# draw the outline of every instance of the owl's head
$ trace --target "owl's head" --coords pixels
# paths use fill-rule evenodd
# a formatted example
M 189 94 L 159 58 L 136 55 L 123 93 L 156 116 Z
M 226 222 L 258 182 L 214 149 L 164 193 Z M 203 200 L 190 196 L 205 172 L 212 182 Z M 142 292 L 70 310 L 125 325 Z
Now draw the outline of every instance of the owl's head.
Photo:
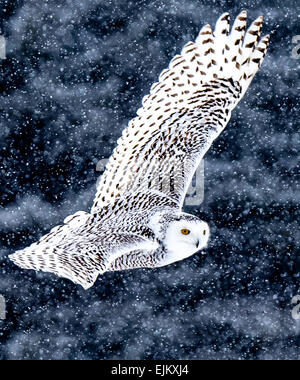
M 163 222 L 164 226 L 162 242 L 167 253 L 164 265 L 184 259 L 207 247 L 210 235 L 210 230 L 207 223 L 192 215 L 182 213 L 176 216 L 165 215 Z

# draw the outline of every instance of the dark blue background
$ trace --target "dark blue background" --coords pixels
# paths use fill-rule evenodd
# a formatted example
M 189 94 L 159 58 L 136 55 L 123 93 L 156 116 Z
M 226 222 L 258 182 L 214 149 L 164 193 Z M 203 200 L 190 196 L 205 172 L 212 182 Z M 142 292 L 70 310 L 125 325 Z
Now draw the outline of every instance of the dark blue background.
M 291 318 L 291 298 L 299 293 L 299 199 L 299 61 L 292 58 L 292 38 L 300 33 L 299 0 L 278 1 L 248 0 L 237 1 L 167 0 L 156 1 L 52 0 L 2 0 L 0 6 L 0 31 L 7 38 L 7 59 L 0 62 L 0 293 L 7 298 L 8 318 L 0 323 L 0 359 L 293 359 L 300 358 L 300 324 Z M 248 10 L 250 20 L 262 14 L 265 18 L 264 32 L 273 34 L 268 56 L 244 99 L 235 111 L 228 127 L 206 156 L 205 199 L 202 206 L 186 209 L 211 223 L 212 239 L 205 255 L 196 255 L 185 261 L 157 270 L 140 270 L 106 274 L 87 292 L 65 280 L 49 275 L 20 270 L 7 260 L 9 254 L 32 243 L 72 212 L 90 209 L 95 190 L 97 161 L 110 155 L 117 139 L 162 70 L 187 41 L 195 38 L 201 26 L 208 22 L 214 24 L 220 14 L 228 10 L 234 17 L 243 9 Z

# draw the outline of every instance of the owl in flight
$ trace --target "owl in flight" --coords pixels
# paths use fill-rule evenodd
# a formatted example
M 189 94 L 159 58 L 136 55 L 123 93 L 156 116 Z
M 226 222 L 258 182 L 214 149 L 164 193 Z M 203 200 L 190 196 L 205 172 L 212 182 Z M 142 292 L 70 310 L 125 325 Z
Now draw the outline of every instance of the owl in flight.
M 193 176 L 203 157 L 230 120 L 231 112 L 242 98 L 264 59 L 269 43 L 269 36 L 259 39 L 263 21 L 261 16 L 246 30 L 247 13 L 243 11 L 236 19 L 231 30 L 229 13 L 223 14 L 217 22 L 214 33 L 209 25 L 204 26 L 196 40 L 185 45 L 181 54 L 174 57 L 168 68 L 162 72 L 157 83 L 152 86 L 150 94 L 143 99 L 143 104 L 120 138 L 98 186 L 96 196 L 90 213 L 79 212 L 65 219 L 64 224 L 55 228 L 38 242 L 11 255 L 10 259 L 22 268 L 54 273 L 59 276 L 67 278 L 87 289 L 93 285 L 100 274 L 110 271 L 138 268 L 151 268 L 164 266 L 188 257 L 207 246 L 210 233 L 207 223 L 182 211 L 185 196 Z

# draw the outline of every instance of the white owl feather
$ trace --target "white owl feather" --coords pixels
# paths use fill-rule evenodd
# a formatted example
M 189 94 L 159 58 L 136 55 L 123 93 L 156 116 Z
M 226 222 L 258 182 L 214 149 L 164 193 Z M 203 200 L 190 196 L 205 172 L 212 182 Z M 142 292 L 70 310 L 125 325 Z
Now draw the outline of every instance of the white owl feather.
M 195 42 L 185 44 L 181 54 L 174 57 L 168 68 L 162 72 L 157 83 L 152 86 L 150 94 L 143 99 L 143 105 L 123 133 L 100 181 L 91 213 L 78 213 L 67 218 L 64 225 L 55 228 L 38 242 L 10 256 L 13 261 L 22 268 L 51 272 L 80 284 L 85 288 L 92 286 L 99 274 L 110 271 L 146 267 L 159 267 L 185 258 L 206 247 L 209 237 L 209 228 L 207 224 L 195 217 L 182 212 L 184 199 L 194 173 L 206 152 L 228 123 L 232 111 L 242 98 L 263 61 L 269 44 L 269 36 L 259 39 L 263 21 L 261 16 L 246 31 L 247 13 L 243 11 L 235 21 L 230 32 L 229 13 L 223 14 L 218 21 L 214 33 L 208 24 L 202 28 Z

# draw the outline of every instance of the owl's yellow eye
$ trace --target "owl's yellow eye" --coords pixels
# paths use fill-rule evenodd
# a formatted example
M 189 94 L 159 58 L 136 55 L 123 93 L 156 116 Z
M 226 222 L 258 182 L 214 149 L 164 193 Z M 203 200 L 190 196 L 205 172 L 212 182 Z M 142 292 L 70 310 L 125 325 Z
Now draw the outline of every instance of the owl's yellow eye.
M 183 235 L 189 235 L 190 234 L 190 230 L 186 229 L 182 229 L 181 232 Z
M 203 233 L 204 237 L 206 234 L 206 230 L 204 230 Z

